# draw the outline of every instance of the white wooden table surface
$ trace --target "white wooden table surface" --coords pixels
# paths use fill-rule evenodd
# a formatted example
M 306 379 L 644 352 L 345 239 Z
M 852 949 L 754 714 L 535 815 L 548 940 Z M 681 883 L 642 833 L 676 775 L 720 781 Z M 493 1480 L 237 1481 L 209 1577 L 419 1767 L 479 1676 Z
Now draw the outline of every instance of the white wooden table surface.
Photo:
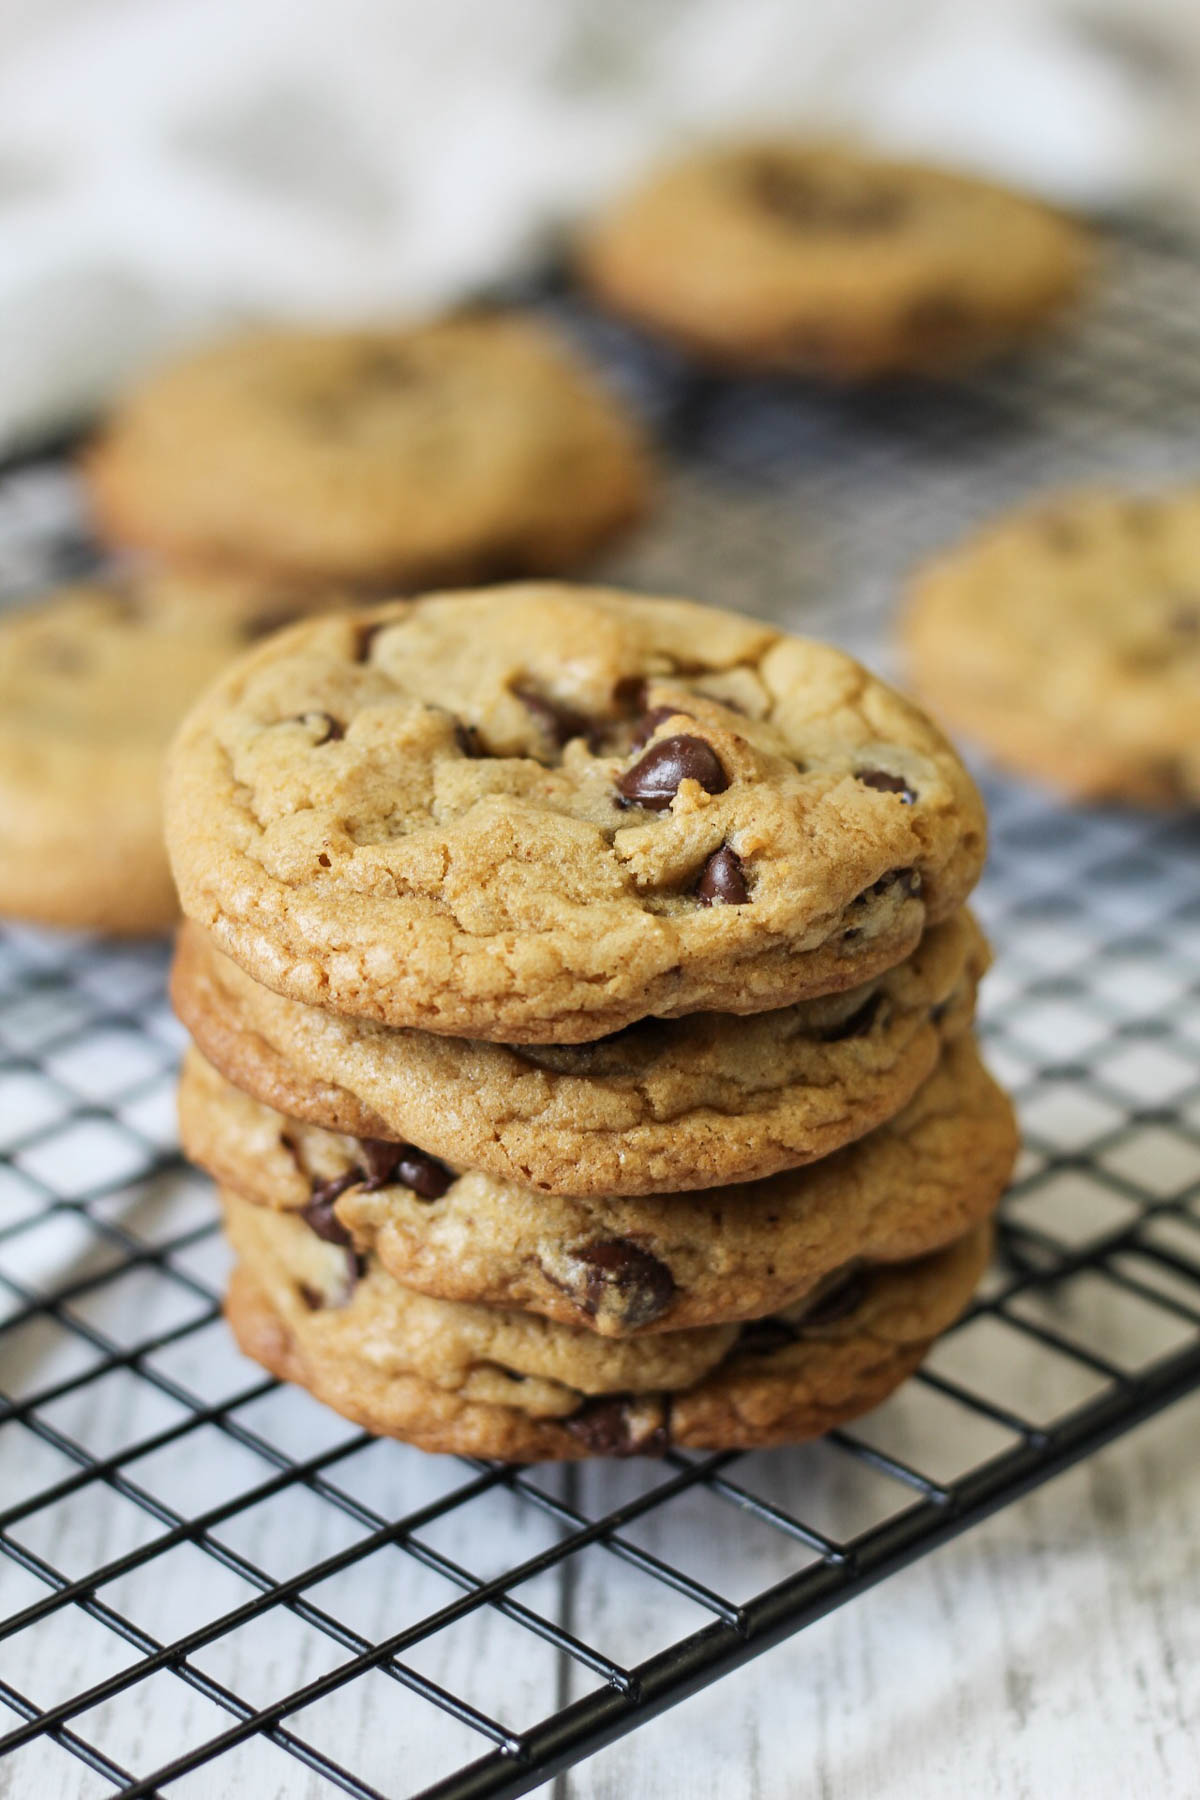
M 563 1786 L 570 1800 L 943 1800 L 1195 1800 L 1200 1791 L 1200 1396 L 1194 1396 L 973 1531 L 573 1771 Z

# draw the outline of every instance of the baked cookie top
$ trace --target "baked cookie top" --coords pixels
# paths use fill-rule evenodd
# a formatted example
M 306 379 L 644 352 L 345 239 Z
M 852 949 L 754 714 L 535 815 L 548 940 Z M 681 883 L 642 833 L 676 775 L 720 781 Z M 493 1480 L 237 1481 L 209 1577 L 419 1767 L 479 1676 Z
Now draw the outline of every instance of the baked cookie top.
M 1155 804 L 1200 800 L 1200 486 L 1150 495 L 1117 490 L 1081 491 L 1052 496 L 987 526 L 916 574 L 902 631 L 914 680 L 940 714 L 984 743 L 1001 763 L 1047 779 L 1080 798 L 1118 797 Z
M 746 1017 L 700 1013 L 673 1020 L 644 1020 L 610 1037 L 579 1045 L 513 1046 L 392 1028 L 323 1011 L 279 996 L 250 978 L 190 923 L 180 933 L 171 984 L 176 1011 L 207 1058 L 239 1087 L 281 1113 L 354 1136 L 413 1142 L 452 1162 L 552 1194 L 636 1194 L 749 1180 L 825 1156 L 899 1110 L 933 1068 L 943 1044 L 968 1028 L 988 950 L 970 914 L 962 912 L 928 931 L 911 957 L 859 988 Z
M 167 782 L 167 840 L 185 912 L 253 977 L 296 1000 L 385 1023 L 510 1042 L 578 1043 L 645 1018 L 705 1010 L 753 1012 L 858 984 L 911 953 L 926 924 L 950 916 L 976 881 L 985 851 L 983 803 L 952 749 L 924 716 L 842 653 L 694 603 L 529 583 L 469 594 L 444 594 L 295 626 L 241 661 L 209 690 L 175 739 Z
M 159 576 L 137 580 L 82 583 L 54 591 L 23 608 L 0 615 L 0 911 L 44 923 L 134 933 L 163 929 L 177 916 L 177 905 L 162 843 L 160 788 L 162 763 L 169 738 L 192 700 L 256 634 L 263 612 L 275 600 L 256 584 Z
M 298 1382 L 367 1429 L 400 1437 L 430 1450 L 522 1460 L 663 1452 L 671 1444 L 701 1448 L 748 1447 L 802 1441 L 877 1405 L 916 1365 L 932 1340 L 961 1314 L 987 1262 L 991 1234 L 984 1224 L 932 1256 L 851 1276 L 851 1287 L 775 1318 L 724 1331 L 674 1333 L 620 1344 L 522 1315 L 431 1300 L 405 1289 L 371 1258 L 347 1276 L 345 1251 L 318 1241 L 302 1224 L 225 1194 L 226 1224 L 238 1257 L 226 1310 L 242 1348 L 281 1377 Z M 626 1374 L 632 1385 L 618 1391 L 603 1385 Z M 703 1372 L 684 1382 L 688 1367 Z
M 902 1113 L 854 1145 L 803 1169 L 744 1186 L 645 1199 L 544 1196 L 480 1172 L 460 1172 L 410 1145 L 351 1139 L 291 1120 L 236 1090 L 192 1050 L 185 1064 L 179 1107 L 185 1152 L 224 1186 L 259 1205 L 297 1213 L 322 1238 L 373 1256 L 402 1284 L 434 1297 L 528 1311 L 613 1338 L 667 1332 L 761 1317 L 811 1296 L 850 1265 L 909 1260 L 944 1246 L 991 1213 L 1009 1177 L 1017 1144 L 1012 1108 L 983 1066 L 971 1039 L 957 1041 Z
M 786 369 L 851 379 L 904 371 L 938 371 L 975 360 L 1023 335 L 1077 292 L 1088 263 L 1085 238 L 1078 228 L 1031 200 L 980 180 L 843 147 L 779 140 L 717 146 L 654 173 L 584 231 L 578 253 L 583 277 L 603 300 L 681 344 L 729 365 Z
M 452 316 L 429 324 L 347 332 L 272 330 L 199 351 L 154 373 L 118 409 L 84 463 L 98 522 L 110 537 L 204 567 L 234 565 L 309 584 L 336 581 L 380 587 L 562 570 L 642 512 L 648 498 L 648 456 L 636 427 L 578 363 L 537 323 L 498 314 Z

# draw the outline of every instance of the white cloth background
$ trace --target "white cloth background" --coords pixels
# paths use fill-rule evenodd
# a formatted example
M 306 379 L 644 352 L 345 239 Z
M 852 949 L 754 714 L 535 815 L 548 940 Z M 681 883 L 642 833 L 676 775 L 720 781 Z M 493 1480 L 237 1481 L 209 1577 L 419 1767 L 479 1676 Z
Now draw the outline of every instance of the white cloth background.
M 1009 177 L 1058 198 L 1099 207 L 1200 197 L 1196 95 L 1200 95 L 1200 10 L 1186 0 L 860 0 L 838 8 L 816 0 L 380 0 L 0 0 L 0 443 L 54 426 L 94 405 L 145 359 L 205 328 L 250 316 L 331 316 L 419 310 L 512 269 L 550 231 L 672 142 L 767 118 L 802 127 L 845 129 Z

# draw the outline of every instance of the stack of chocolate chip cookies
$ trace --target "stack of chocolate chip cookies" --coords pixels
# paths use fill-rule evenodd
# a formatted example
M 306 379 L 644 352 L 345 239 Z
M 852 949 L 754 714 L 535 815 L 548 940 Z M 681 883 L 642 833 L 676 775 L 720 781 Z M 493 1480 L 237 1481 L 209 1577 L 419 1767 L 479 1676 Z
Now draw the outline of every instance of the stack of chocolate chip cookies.
M 186 917 L 174 970 L 174 1001 L 193 1038 L 180 1098 L 186 1149 L 218 1179 L 236 1265 L 228 1314 L 245 1351 L 367 1427 L 432 1449 L 519 1460 L 788 1443 L 819 1433 L 882 1400 L 964 1308 L 987 1259 L 990 1220 L 1016 1148 L 1010 1106 L 981 1065 L 969 1028 L 988 951 L 965 905 L 985 853 L 982 803 L 954 753 L 923 716 L 840 652 L 692 603 L 541 583 L 398 602 L 294 625 L 238 660 L 191 712 L 173 747 L 167 785 L 168 843 Z

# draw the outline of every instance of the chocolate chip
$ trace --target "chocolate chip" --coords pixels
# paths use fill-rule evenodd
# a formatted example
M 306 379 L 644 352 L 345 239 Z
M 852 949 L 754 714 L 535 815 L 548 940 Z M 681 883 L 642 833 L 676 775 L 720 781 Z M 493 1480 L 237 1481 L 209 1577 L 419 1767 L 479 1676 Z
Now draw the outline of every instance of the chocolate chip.
M 865 1299 L 869 1284 L 867 1274 L 858 1268 L 836 1277 L 804 1312 L 800 1322 L 801 1331 L 823 1327 L 839 1321 L 855 1312 Z
M 661 705 L 653 708 L 643 714 L 634 729 L 630 745 L 631 751 L 639 751 L 648 743 L 658 726 L 670 718 L 680 714 L 681 708 L 674 705 Z
M 647 682 L 644 676 L 627 676 L 619 679 L 613 688 L 613 702 L 622 713 L 639 713 L 645 710 L 647 694 Z
M 877 991 L 870 995 L 849 1017 L 825 1028 L 818 1035 L 821 1042 L 836 1042 L 868 1035 L 875 1023 L 883 1003 L 883 995 Z
M 674 735 L 653 743 L 645 755 L 617 780 L 618 792 L 627 803 L 658 811 L 668 808 L 683 780 L 694 779 L 704 791 L 715 794 L 725 791 L 729 785 L 729 778 L 712 747 L 703 739 L 688 735 Z
M 749 902 L 749 893 L 743 876 L 741 859 L 727 846 L 722 846 L 707 860 L 694 893 L 702 905 L 710 906 L 717 902 L 738 907 Z
M 920 893 L 922 886 L 920 872 L 914 868 L 903 868 L 887 872 L 858 896 L 853 904 L 859 904 L 881 896 L 897 887 L 904 897 L 910 897 Z
M 362 1173 L 356 1169 L 351 1169 L 341 1176 L 314 1187 L 308 1204 L 302 1209 L 301 1216 L 313 1231 L 326 1242 L 340 1246 L 348 1246 L 352 1241 L 350 1233 L 337 1217 L 334 1206 L 340 1195 L 359 1183 Z
M 461 720 L 454 720 L 454 735 L 456 744 L 465 757 L 482 760 L 488 754 L 479 733 L 475 727 Z
M 312 1311 L 347 1305 L 351 1300 L 358 1281 L 366 1271 L 365 1259 L 357 1254 L 350 1246 L 345 1251 L 345 1272 L 340 1288 L 334 1292 L 326 1292 L 304 1283 L 298 1283 L 298 1291 L 306 1307 Z
M 752 172 L 752 188 L 760 205 L 777 217 L 795 226 L 852 233 L 879 231 L 894 226 L 907 210 L 901 192 L 879 185 L 864 186 L 857 191 L 836 191 L 818 180 L 809 171 L 775 159 L 762 159 Z
M 314 740 L 313 747 L 319 747 L 327 742 L 343 739 L 344 735 L 344 726 L 330 714 L 322 711 L 313 711 L 294 716 L 286 723 L 297 723 L 318 730 L 320 734 Z
M 899 796 L 903 804 L 910 805 L 914 803 L 917 797 L 916 792 L 903 777 L 882 769 L 862 769 L 854 771 L 855 777 L 862 785 L 874 790 Z
M 621 1457 L 637 1454 L 663 1455 L 669 1445 L 669 1400 L 654 1396 L 605 1396 L 589 1400 L 565 1422 L 567 1428 L 591 1453 Z
M 580 1303 L 588 1316 L 613 1315 L 630 1330 L 647 1324 L 667 1313 L 677 1292 L 674 1277 L 666 1265 L 628 1239 L 614 1238 L 573 1247 L 568 1252 L 568 1262 L 583 1265 L 583 1291 Z
M 386 628 L 388 621 L 379 621 L 360 624 L 356 629 L 353 645 L 352 660 L 358 663 L 365 663 L 369 660 L 375 638 Z
M 1169 618 L 1169 629 L 1178 636 L 1191 637 L 1200 633 L 1200 605 L 1183 605 L 1176 609 Z
M 530 689 L 516 687 L 512 690 L 533 716 L 556 748 L 560 749 L 573 738 L 586 737 L 590 729 L 590 721 L 574 710 Z

